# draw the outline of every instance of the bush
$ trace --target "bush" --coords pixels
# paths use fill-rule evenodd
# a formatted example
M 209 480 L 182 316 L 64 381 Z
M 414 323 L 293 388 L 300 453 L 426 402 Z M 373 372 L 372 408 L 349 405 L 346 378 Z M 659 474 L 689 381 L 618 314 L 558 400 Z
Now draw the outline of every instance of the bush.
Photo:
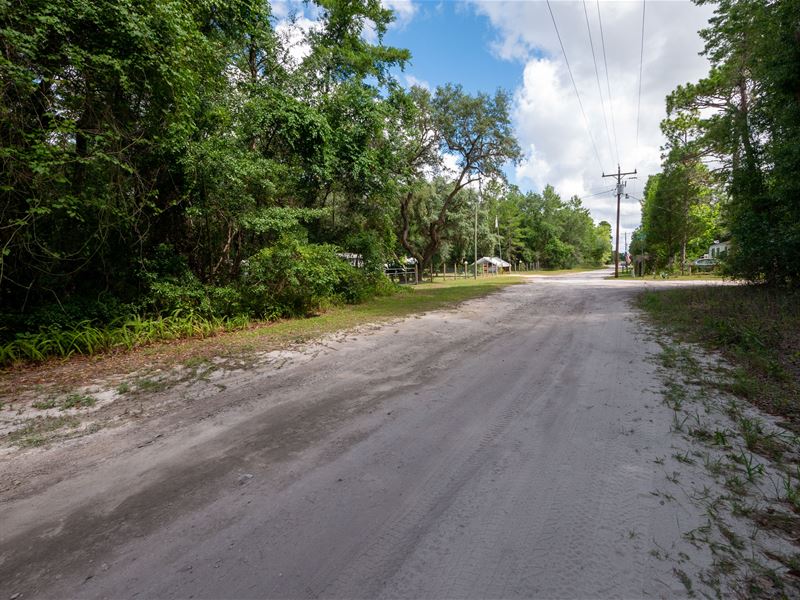
M 37 331 L 43 328 L 52 328 L 67 329 L 87 321 L 95 323 L 107 323 L 122 315 L 126 315 L 137 311 L 137 307 L 133 304 L 124 303 L 107 293 L 101 293 L 95 297 L 79 296 L 70 297 L 62 301 L 39 306 L 27 313 L 7 313 L 0 315 L 0 343 L 13 339 L 17 333 Z
M 381 239 L 373 232 L 365 231 L 358 234 L 349 236 L 345 242 L 347 250 L 361 255 L 363 262 L 363 268 L 358 271 L 363 274 L 374 283 L 383 278 L 386 250 Z
M 238 288 L 231 286 L 207 286 L 206 290 L 213 315 L 216 317 L 233 317 L 239 315 L 243 315 L 247 312 L 244 306 L 242 298 L 242 291 Z
M 152 256 L 144 261 L 142 276 L 148 287 L 148 292 L 144 303 L 152 313 L 159 315 L 170 314 L 180 311 L 196 313 L 208 317 L 214 312 L 206 289 L 193 273 L 184 259 L 170 245 L 160 244 L 155 250 Z
M 563 242 L 557 238 L 552 238 L 547 243 L 544 250 L 544 261 L 550 268 L 557 269 L 568 269 L 574 267 L 578 262 L 575 254 L 575 250 L 573 246 Z
M 167 246 L 161 246 L 152 260 L 147 261 L 143 274 L 150 292 L 137 304 L 123 304 L 111 297 L 100 296 L 96 299 L 77 298 L 64 305 L 50 305 L 27 317 L 27 323 L 11 314 L 0 325 L 0 367 L 20 361 L 41 361 L 53 356 L 68 357 L 78 353 L 86 355 L 117 349 L 129 349 L 161 340 L 214 335 L 221 331 L 247 327 L 251 316 L 270 319 L 286 316 L 304 316 L 329 303 L 359 303 L 377 294 L 392 293 L 396 288 L 376 269 L 357 269 L 337 256 L 336 246 L 309 244 L 295 238 L 285 237 L 274 246 L 263 249 L 243 264 L 243 277 L 237 286 L 204 286 L 189 270 L 187 265 Z
M 363 302 L 376 294 L 376 283 L 368 274 L 352 267 L 348 271 L 343 272 L 337 288 L 337 296 L 344 302 L 350 304 L 355 304 Z
M 355 283 L 357 274 L 353 275 L 355 269 L 336 255 L 337 248 L 330 245 L 309 244 L 292 237 L 284 237 L 271 247 L 263 249 L 248 260 L 242 283 L 242 295 L 246 306 L 250 313 L 259 316 L 299 316 L 306 315 L 319 308 L 321 304 L 338 300 L 347 292 L 356 297 L 359 292 Z

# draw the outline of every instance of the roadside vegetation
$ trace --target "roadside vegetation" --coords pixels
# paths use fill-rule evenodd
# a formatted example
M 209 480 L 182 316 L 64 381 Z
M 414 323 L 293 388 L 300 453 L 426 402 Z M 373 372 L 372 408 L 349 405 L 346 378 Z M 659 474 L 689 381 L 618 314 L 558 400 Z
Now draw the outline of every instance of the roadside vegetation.
M 0 371 L 0 431 L 0 443 L 24 448 L 44 446 L 60 440 L 91 434 L 144 414 L 146 396 L 172 389 L 178 385 L 207 380 L 215 370 L 248 368 L 258 362 L 264 353 L 294 348 L 303 343 L 360 327 L 439 309 L 445 309 L 524 281 L 522 277 L 501 275 L 442 281 L 395 288 L 391 293 L 370 299 L 356 305 L 335 305 L 303 319 L 282 319 L 271 322 L 251 322 L 233 330 L 220 329 L 216 332 L 203 332 L 168 341 L 158 336 L 135 352 L 115 351 L 80 357 L 70 361 L 52 359 L 36 365 L 26 363 Z M 123 410 L 99 398 L 123 398 L 140 405 L 122 402 Z
M 0 10 L 3 52 L 0 58 L 0 158 L 0 365 L 132 348 L 162 340 L 204 336 L 287 318 L 302 318 L 333 306 L 354 304 L 395 291 L 384 275 L 385 266 L 408 266 L 413 256 L 420 271 L 472 260 L 474 253 L 555 269 L 608 259 L 610 225 L 595 224 L 579 198 L 563 199 L 550 185 L 540 193 L 524 193 L 505 182 L 504 168 L 522 156 L 511 127 L 511 96 L 505 91 L 470 94 L 454 83 L 431 90 L 402 87 L 394 77 L 409 61 L 409 51 L 383 44 L 383 35 L 395 15 L 376 0 L 298 3 L 296 18 L 276 17 L 268 0 L 150 3 L 98 0 L 86 3 L 58 0 L 33 6 L 6 3 Z M 477 250 L 474 243 L 475 214 L 479 222 Z M 307 16 L 315 21 L 312 28 L 301 27 Z
M 692 260 L 707 255 L 714 240 L 728 243 L 726 250 L 718 246 L 723 271 L 734 278 L 776 286 L 797 288 L 800 284 L 800 201 L 798 140 L 800 136 L 800 53 L 798 49 L 800 2 L 785 0 L 771 2 L 723 0 L 714 4 L 715 11 L 708 27 L 700 32 L 711 67 L 707 77 L 679 86 L 666 99 L 667 118 L 661 124 L 664 138 L 662 172 L 648 178 L 642 201 L 642 225 L 634 234 L 629 251 L 640 260 L 644 257 L 648 271 L 685 271 Z M 713 4 L 708 0 L 694 0 L 698 4 Z
M 678 271 L 665 270 L 648 273 L 643 277 L 647 280 L 662 280 L 685 281 L 714 281 L 718 282 L 726 279 L 724 275 L 718 271 L 684 273 L 682 274 Z M 634 280 L 641 279 L 643 275 L 634 273 L 633 268 L 626 270 L 620 270 L 618 277 L 609 277 L 606 279 L 619 279 Z
M 784 417 L 787 427 L 800 434 L 800 294 L 795 290 L 778 289 L 761 286 L 704 286 L 645 292 L 639 299 L 639 306 L 647 312 L 655 323 L 678 335 L 682 339 L 696 343 L 719 354 L 735 368 L 731 379 L 722 385 L 730 392 L 753 403 L 770 413 Z
M 452 307 L 462 302 L 489 294 L 506 286 L 523 283 L 522 277 L 503 275 L 440 281 L 396 288 L 392 293 L 372 298 L 359 304 L 331 306 L 303 319 L 282 319 L 272 322 L 252 321 L 234 330 L 220 329 L 216 332 L 203 332 L 169 341 L 157 336 L 134 352 L 126 352 L 124 347 L 66 362 L 54 357 L 39 364 L 19 363 L 0 372 L 0 410 L 17 410 L 20 399 L 31 393 L 38 398 L 32 408 L 41 410 L 93 406 L 91 397 L 78 390 L 86 381 L 100 377 L 123 378 L 114 390 L 119 394 L 160 391 L 167 385 L 142 373 L 134 377 L 130 373 L 143 371 L 164 372 L 179 366 L 186 371 L 181 377 L 200 376 L 218 360 L 239 365 L 248 365 L 258 353 L 284 349 L 337 332 L 434 310 Z
M 711 68 L 706 78 L 677 87 L 667 98 L 661 173 L 649 177 L 642 196 L 642 225 L 634 234 L 630 249 L 640 274 L 673 276 L 686 274 L 693 260 L 712 253 L 721 275 L 749 283 L 744 285 L 689 286 L 642 293 L 637 304 L 658 327 L 664 404 L 673 411 L 672 430 L 684 445 L 670 457 L 658 458 L 671 487 L 659 495 L 670 502 L 682 494 L 705 512 L 707 521 L 684 535 L 693 544 L 709 548 L 715 563 L 694 580 L 682 571 L 675 571 L 689 595 L 725 596 L 726 587 L 747 598 L 796 598 L 800 590 L 800 417 L 800 212 L 798 179 L 800 126 L 798 28 L 800 3 L 787 1 L 766 2 L 721 0 L 702 35 Z M 709 475 L 718 486 L 694 483 Z
M 662 351 L 654 356 L 663 385 L 660 399 L 672 413 L 673 453 L 655 458 L 665 477 L 654 494 L 666 502 L 690 502 L 704 517 L 682 536 L 695 548 L 705 548 L 715 560 L 698 573 L 675 572 L 688 591 L 715 597 L 730 595 L 752 598 L 796 597 L 800 589 L 800 555 L 796 549 L 800 530 L 800 437 L 798 431 L 796 382 L 774 374 L 781 369 L 782 349 L 796 344 L 799 319 L 791 297 L 763 297 L 766 287 L 746 287 L 747 295 L 734 293 L 742 288 L 715 286 L 711 288 L 685 288 L 644 295 L 640 302 L 659 326 L 654 333 Z M 762 309 L 773 310 L 775 323 L 763 316 Z M 659 551 L 658 558 L 667 559 L 673 553 Z M 729 317 L 736 311 L 744 313 L 738 320 Z

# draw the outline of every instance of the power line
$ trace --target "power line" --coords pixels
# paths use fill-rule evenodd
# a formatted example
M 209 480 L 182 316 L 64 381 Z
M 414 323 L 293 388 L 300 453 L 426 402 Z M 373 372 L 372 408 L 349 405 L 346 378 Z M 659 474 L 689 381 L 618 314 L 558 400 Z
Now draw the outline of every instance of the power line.
M 613 152 L 613 148 L 606 112 L 605 104 L 600 83 L 599 72 L 597 64 L 591 29 L 589 22 L 588 13 L 586 5 L 586 0 L 583 0 L 583 6 L 588 35 L 589 37 L 591 52 L 592 54 L 596 79 L 603 117 L 609 148 L 609 153 Z
M 644 35 L 645 25 L 646 0 L 642 0 L 642 18 L 641 35 L 640 58 L 639 80 L 638 91 L 637 109 L 636 128 L 636 150 L 634 159 L 638 164 L 639 156 L 639 130 L 640 118 L 641 96 L 642 82 L 643 60 Z
M 597 11 L 600 28 L 603 56 L 607 86 L 609 106 L 609 111 L 611 115 L 614 144 L 617 161 L 619 164 L 619 155 L 613 107 L 613 101 L 611 92 L 608 67 L 606 53 L 603 28 L 602 23 L 599 0 L 596 0 Z
M 589 195 L 583 196 L 581 197 L 582 199 L 589 198 L 609 193 L 613 191 L 617 188 L 610 188 L 610 189 L 594 193 Z
M 579 105 L 587 131 L 591 141 L 594 152 L 601 170 L 603 169 L 599 153 L 593 136 L 590 127 L 571 69 L 567 56 L 555 19 L 551 6 L 550 0 L 546 0 L 547 5 L 559 42 L 569 74 Z

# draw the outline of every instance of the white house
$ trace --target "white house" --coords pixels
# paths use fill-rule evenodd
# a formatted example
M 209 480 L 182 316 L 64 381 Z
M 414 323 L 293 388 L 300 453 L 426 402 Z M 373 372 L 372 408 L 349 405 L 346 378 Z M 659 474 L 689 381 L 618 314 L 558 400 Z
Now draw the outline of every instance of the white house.
M 717 259 L 727 253 L 731 245 L 729 241 L 725 241 L 721 242 L 716 239 L 713 244 L 709 247 L 708 257 Z

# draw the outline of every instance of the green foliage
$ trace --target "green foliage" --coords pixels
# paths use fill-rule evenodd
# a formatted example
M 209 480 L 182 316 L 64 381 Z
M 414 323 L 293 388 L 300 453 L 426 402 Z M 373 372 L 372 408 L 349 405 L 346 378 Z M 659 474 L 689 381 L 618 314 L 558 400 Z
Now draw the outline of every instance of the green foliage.
M 20 333 L 14 339 L 0 346 L 0 366 L 23 361 L 43 361 L 52 357 L 67 358 L 73 355 L 88 355 L 116 349 L 128 350 L 158 341 L 192 337 L 206 337 L 214 335 L 222 331 L 247 327 L 248 321 L 244 318 L 206 318 L 191 312 L 176 311 L 172 315 L 150 319 L 137 316 L 116 319 L 107 325 L 98 326 L 86 321 L 67 328 L 55 327 L 43 328 L 35 333 Z
M 611 260 L 612 256 L 611 248 L 612 230 L 610 223 L 602 220 L 595 228 L 592 244 L 589 250 L 589 256 L 591 261 L 594 265 L 599 266 L 606 264 Z
M 83 394 L 71 393 L 60 403 L 60 409 L 65 410 L 75 408 L 79 409 L 92 406 L 96 403 L 96 399 L 91 396 Z
M 407 50 L 385 46 L 382 38 L 394 15 L 378 0 L 315 0 L 302 8 L 318 21 L 313 29 L 278 33 L 269 2 L 259 0 L 188 1 L 56 0 L 29 4 L 0 2 L 0 77 L 0 206 L 0 344 L 0 364 L 129 348 L 184 336 L 203 336 L 246 325 L 249 319 L 308 314 L 331 302 L 358 302 L 389 288 L 382 266 L 406 251 L 418 254 L 423 263 L 444 252 L 467 256 L 472 193 L 469 189 L 478 174 L 501 179 L 505 163 L 520 156 L 511 128 L 509 94 L 469 94 L 456 85 L 443 86 L 432 95 L 420 89 L 404 92 L 390 74 L 411 58 Z M 506 229 L 485 234 L 511 257 L 529 252 L 517 206 L 498 192 L 498 204 Z M 443 153 L 455 157 L 459 169 L 430 183 L 430 172 L 440 167 Z M 364 265 L 355 269 L 336 255 L 342 252 L 360 254 Z M 298 39 L 308 44 L 309 55 L 295 59 L 291 48 Z
M 508 94 L 499 90 L 492 96 L 482 93 L 473 96 L 465 92 L 459 85 L 449 85 L 438 87 L 434 95 L 415 87 L 409 94 L 415 106 L 401 115 L 406 119 L 408 132 L 400 144 L 400 152 L 412 160 L 402 174 L 399 202 L 400 217 L 398 225 L 398 238 L 403 246 L 417 261 L 421 268 L 429 266 L 453 224 L 453 214 L 459 212 L 459 205 L 464 201 L 466 188 L 483 177 L 504 181 L 503 164 L 519 159 L 520 150 L 512 131 L 510 113 L 510 100 Z M 442 155 L 450 156 L 455 162 L 455 171 L 431 184 L 425 181 L 425 171 L 437 170 L 442 166 Z
M 554 237 L 549 240 L 545 246 L 543 252 L 543 260 L 545 264 L 554 269 L 569 269 L 575 266 L 578 262 L 577 258 L 573 252 L 574 248 L 570 245 Z
M 720 380 L 720 387 L 750 400 L 772 412 L 785 415 L 794 421 L 793 427 L 798 428 L 797 416 L 800 412 L 800 370 L 797 363 L 800 358 L 800 303 L 795 290 L 773 289 L 763 286 L 717 286 L 667 290 L 642 294 L 639 303 L 640 307 L 647 311 L 657 323 L 675 330 L 692 342 L 700 343 L 721 354 L 736 367 Z
M 248 259 L 243 288 L 245 301 L 251 313 L 268 318 L 279 316 L 301 316 L 311 313 L 325 303 L 333 301 L 349 291 L 347 284 L 358 287 L 358 274 L 353 274 L 354 268 L 336 255 L 337 248 L 330 245 L 309 244 L 292 237 L 283 237 L 274 245 L 264 249 Z M 360 294 L 354 289 L 353 294 Z
M 155 248 L 153 259 L 145 259 L 143 279 L 149 286 L 147 297 L 150 310 L 155 314 L 172 314 L 178 311 L 195 311 L 201 314 L 209 315 L 211 310 L 205 288 L 191 271 L 183 258 L 169 245 L 161 244 Z
M 711 176 L 706 167 L 694 159 L 675 158 L 683 153 L 687 148 L 677 141 L 671 148 L 671 154 L 664 160 L 662 173 L 650 176 L 645 186 L 642 207 L 642 224 L 633 236 L 630 250 L 633 255 L 647 254 L 652 267 L 659 270 L 674 271 L 686 269 L 691 260 L 702 257 L 715 239 L 721 237 L 720 208 Z
M 734 245 L 726 260 L 729 272 L 734 276 L 775 285 L 796 287 L 800 279 L 800 205 L 800 184 L 796 175 L 800 166 L 800 150 L 796 141 L 800 135 L 800 44 L 797 24 L 800 20 L 800 4 L 793 0 L 766 2 L 755 0 L 719 0 L 708 28 L 700 32 L 706 42 L 705 52 L 713 66 L 708 76 L 696 83 L 678 87 L 667 99 L 669 118 L 665 133 L 678 132 L 684 134 L 683 156 L 710 159 L 720 166 L 716 174 L 727 195 L 722 215 Z M 705 5 L 710 0 L 694 0 Z
M 548 185 L 541 194 L 531 193 L 517 196 L 516 204 L 519 215 L 519 235 L 523 249 L 518 258 L 527 262 L 536 262 L 542 267 L 553 269 L 568 269 L 583 263 L 603 264 L 611 255 L 611 225 L 605 222 L 595 225 L 587 209 L 583 207 L 581 200 L 575 196 L 568 201 L 562 200 L 553 187 Z

